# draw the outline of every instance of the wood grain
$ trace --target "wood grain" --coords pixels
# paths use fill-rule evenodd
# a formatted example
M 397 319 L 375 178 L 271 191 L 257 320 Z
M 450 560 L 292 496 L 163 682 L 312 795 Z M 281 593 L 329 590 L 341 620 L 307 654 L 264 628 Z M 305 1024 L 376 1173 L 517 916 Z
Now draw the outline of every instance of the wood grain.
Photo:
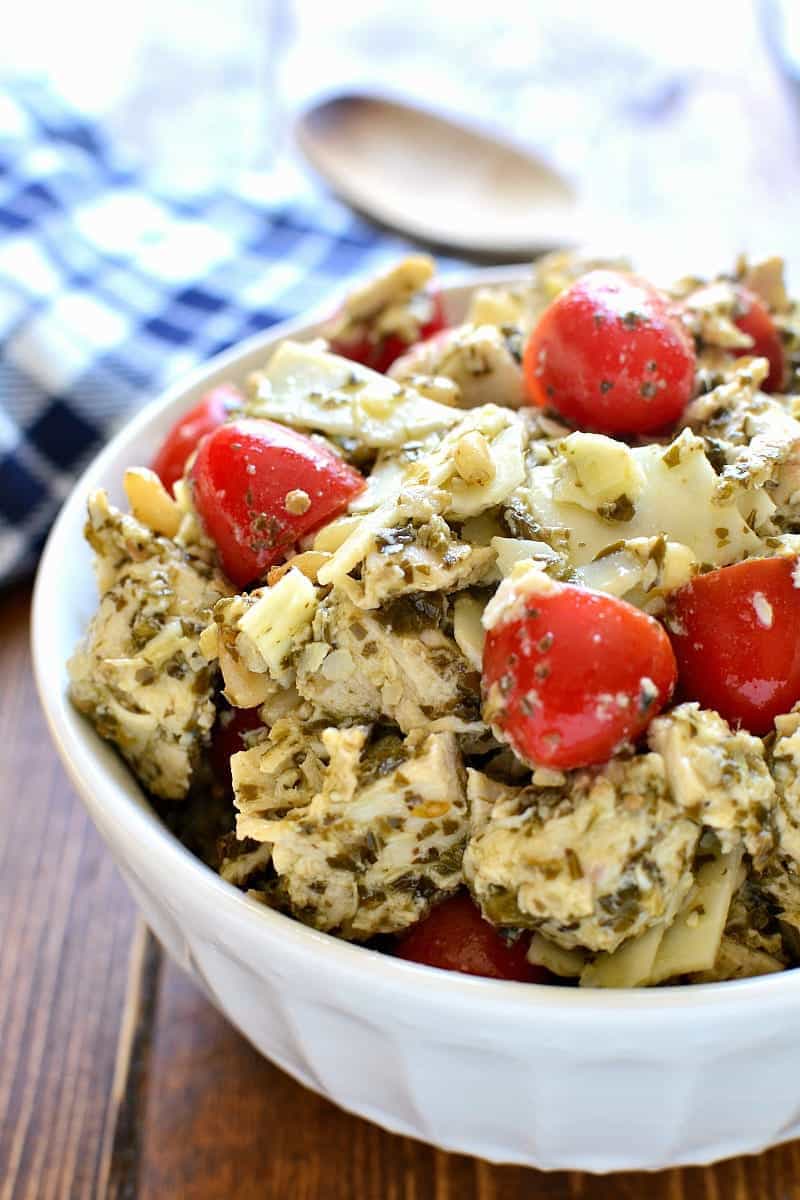
M 20 588 L 4 596 L 0 608 L 0 1031 L 0 1196 L 4 1200 L 81 1200 L 95 1197 L 103 1134 L 109 1119 L 109 1101 L 133 920 L 133 906 L 99 838 L 65 778 L 49 740 L 31 676 L 28 646 L 28 590 Z
M 704 1169 L 599 1177 L 494 1166 L 397 1137 L 334 1108 L 263 1060 L 175 967 L 164 964 L 150 936 L 138 931 L 128 895 L 65 778 L 47 738 L 32 684 L 27 641 L 28 591 L 19 588 L 0 600 L 0 1200 L 291 1200 L 643 1200 L 800 1200 L 800 1143 Z M 732 1104 L 758 1104 L 758 1097 L 732 1097 Z
M 596 1177 L 575 1173 L 543 1173 L 512 1166 L 494 1166 L 471 1158 L 448 1154 L 391 1134 L 335 1108 L 262 1059 L 214 1009 L 195 985 L 169 963 L 163 975 L 150 1073 L 151 1085 L 143 1145 L 142 1200 L 179 1196 L 187 1200 L 233 1197 L 245 1200 L 540 1200 L 800 1200 L 800 1150 L 797 1143 L 751 1159 L 739 1159 L 710 1168 L 678 1170 L 656 1174 L 633 1173 Z
M 155 1026 L 158 987 L 164 956 L 161 947 L 139 917 L 131 950 L 125 1006 L 122 1016 L 119 1033 L 117 1055 L 111 1092 L 112 1119 L 107 1126 L 99 1176 L 98 1193 L 106 1200 L 135 1200 L 139 1193 L 142 1141 L 149 1082 L 152 1041 Z

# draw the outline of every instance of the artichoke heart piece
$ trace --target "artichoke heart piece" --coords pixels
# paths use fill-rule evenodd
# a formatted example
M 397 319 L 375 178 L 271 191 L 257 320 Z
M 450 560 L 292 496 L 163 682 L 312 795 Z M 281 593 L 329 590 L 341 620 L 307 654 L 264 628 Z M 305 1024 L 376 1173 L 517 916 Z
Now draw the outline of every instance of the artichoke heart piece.
M 564 439 L 559 448 L 553 497 L 558 501 L 573 503 L 592 512 L 628 505 L 632 513 L 634 504 L 645 487 L 646 477 L 632 450 L 623 443 L 599 434 L 576 432 Z
M 345 342 L 367 337 L 376 342 L 389 336 L 396 336 L 409 343 L 417 341 L 420 337 L 421 327 L 429 317 L 431 306 L 430 296 L 423 291 L 434 275 L 436 269 L 434 260 L 427 255 L 415 254 L 404 258 L 381 273 L 354 287 L 347 295 L 327 334 L 332 339 Z
M 364 449 L 398 448 L 407 442 L 456 425 L 461 415 L 458 410 L 423 397 L 410 386 L 401 384 L 363 366 L 313 346 L 285 340 L 276 350 L 264 370 L 255 374 L 252 380 L 254 395 L 248 405 L 248 415 L 272 418 L 299 429 L 316 430 L 335 437 L 349 439 Z
M 486 604 L 476 597 L 467 593 L 457 595 L 454 605 L 454 640 L 470 664 L 479 672 L 482 668 L 483 650 L 485 639 L 485 632 L 481 619 Z
M 602 953 L 584 967 L 580 975 L 580 987 L 624 988 L 646 986 L 650 981 L 653 967 L 664 936 L 664 926 L 660 924 L 652 927 L 640 935 L 625 942 L 612 953 Z
M 662 939 L 650 971 L 648 982 L 654 984 L 685 974 L 712 969 L 717 956 L 733 895 L 744 879 L 742 864 L 743 849 L 740 845 L 727 854 L 721 855 L 702 865 L 697 872 L 694 887 L 685 904 Z
M 634 499 L 625 493 L 622 485 L 628 474 L 620 476 L 620 503 L 598 504 L 593 512 L 583 504 L 559 499 L 559 482 L 568 466 L 562 456 L 530 469 L 525 483 L 515 494 L 512 505 L 527 513 L 534 526 L 559 533 L 558 549 L 565 553 L 572 567 L 582 567 L 598 559 L 622 542 L 655 537 L 687 547 L 697 562 L 722 566 L 763 550 L 762 540 L 748 526 L 733 496 L 719 495 L 719 479 L 705 454 L 704 441 L 686 429 L 667 447 L 652 444 L 628 451 L 645 480 Z M 604 495 L 612 485 L 604 482 Z

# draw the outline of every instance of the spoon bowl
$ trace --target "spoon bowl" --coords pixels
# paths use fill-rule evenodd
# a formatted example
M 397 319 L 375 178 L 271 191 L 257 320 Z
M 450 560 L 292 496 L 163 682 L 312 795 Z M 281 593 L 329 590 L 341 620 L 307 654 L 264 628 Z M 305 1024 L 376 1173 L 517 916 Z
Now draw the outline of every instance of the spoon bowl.
M 575 194 L 569 183 L 538 157 L 458 123 L 407 104 L 374 97 L 353 95 L 336 97 L 309 109 L 298 119 L 295 130 L 297 141 L 310 163 L 344 201 L 369 218 L 420 241 L 476 257 L 518 259 L 578 240 Z

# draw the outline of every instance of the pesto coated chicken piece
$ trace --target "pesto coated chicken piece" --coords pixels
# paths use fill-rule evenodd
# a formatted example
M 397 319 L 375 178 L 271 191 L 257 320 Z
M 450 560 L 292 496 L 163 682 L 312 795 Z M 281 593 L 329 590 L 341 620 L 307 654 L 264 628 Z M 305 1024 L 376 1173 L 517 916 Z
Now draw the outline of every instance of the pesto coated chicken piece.
M 309 802 L 321 788 L 328 754 L 321 740 L 319 730 L 298 720 L 295 715 L 279 719 L 259 741 L 231 757 L 231 770 L 236 808 L 238 812 L 236 829 L 239 839 L 252 838 L 262 840 L 264 823 Z
M 369 339 L 375 343 L 390 337 L 396 337 L 410 344 L 419 340 L 423 327 L 431 320 L 432 306 L 430 295 L 424 290 L 435 274 L 435 263 L 429 256 L 420 254 L 409 256 L 384 272 L 370 279 L 347 295 L 337 316 L 325 331 L 326 338 L 345 345 Z
M 774 855 L 764 871 L 761 881 L 764 889 L 779 907 L 783 919 L 800 928 L 800 704 L 790 713 L 776 718 L 776 736 L 771 753 L 771 766 L 777 792 L 775 819 L 776 846 Z
M 368 745 L 368 728 L 355 726 L 348 729 L 326 729 L 321 736 L 329 758 L 320 791 L 307 804 L 261 826 L 260 837 L 272 844 L 272 865 L 278 877 L 269 899 L 309 925 L 354 940 L 400 931 L 420 919 L 434 901 L 458 887 L 461 881 L 461 860 L 468 827 L 463 768 L 454 735 L 443 732 L 403 740 L 391 733 Z
M 271 844 L 259 840 L 265 820 L 278 818 L 293 808 L 308 803 L 321 786 L 328 755 L 312 722 L 313 712 L 291 689 L 275 691 L 259 710 L 265 727 L 245 735 L 246 748 L 231 756 L 230 765 L 235 805 L 238 812 L 235 832 L 226 837 L 220 847 L 220 875 L 239 888 L 253 884 L 268 868 L 271 861 Z
M 95 552 L 100 602 L 85 637 L 69 663 L 71 697 L 77 708 L 91 719 L 99 734 L 115 743 L 142 782 L 152 793 L 167 799 L 181 799 L 189 789 L 194 767 L 216 717 L 213 696 L 215 671 L 199 648 L 199 640 L 217 600 L 232 590 L 225 578 L 202 556 L 164 536 L 158 536 L 140 522 L 109 505 L 106 493 L 98 490 L 90 498 L 86 537 Z
M 779 854 L 800 873 L 800 703 L 790 713 L 776 718 L 776 736 L 771 755 L 773 773 L 777 790 L 777 807 L 775 821 Z
M 365 608 L 376 608 L 396 597 L 418 592 L 437 592 L 456 591 L 491 577 L 495 559 L 494 551 L 489 547 L 473 545 L 457 536 L 442 517 L 434 512 L 422 524 L 414 525 L 410 518 L 407 523 L 378 532 L 374 549 L 370 550 L 365 557 L 360 580 L 351 590 L 354 598 Z
M 686 411 L 684 422 L 705 439 L 708 454 L 721 476 L 715 493 L 720 501 L 734 497 L 753 528 L 764 536 L 800 528 L 800 422 L 793 413 L 790 399 L 768 395 L 758 390 L 768 372 L 765 360 L 738 360 L 727 381 L 694 401 Z
M 467 323 L 449 330 L 413 347 L 393 364 L 389 371 L 390 377 L 401 382 L 410 381 L 417 376 L 432 376 L 450 378 L 459 388 L 458 406 L 467 409 L 490 403 L 518 408 L 525 403 L 526 394 L 521 365 L 523 334 L 516 325 L 472 324 Z
M 531 927 L 562 947 L 609 951 L 658 923 L 671 921 L 692 884 L 692 863 L 701 828 L 685 816 L 670 795 L 663 758 L 653 753 L 634 758 L 613 760 L 599 768 L 553 777 L 552 786 L 531 785 L 519 788 L 495 782 L 475 770 L 468 771 L 468 795 L 471 806 L 471 835 L 464 858 L 464 876 L 483 913 L 494 925 Z
M 255 707 L 271 701 L 277 689 L 289 689 L 293 681 L 293 659 L 308 639 L 319 595 L 312 582 L 297 568 L 292 567 L 273 585 L 224 599 L 214 607 L 212 623 L 202 632 L 201 649 L 209 659 L 219 659 L 227 699 L 236 707 Z
M 691 288 L 683 297 L 682 312 L 683 320 L 702 352 L 707 346 L 730 352 L 745 352 L 753 346 L 753 339 L 736 325 L 736 320 L 741 314 L 741 302 L 734 282 L 727 279 L 718 279 L 710 283 Z M 687 280 L 684 286 L 690 286 L 699 282 Z
M 773 955 L 767 951 L 752 947 L 725 934 L 721 940 L 716 960 L 713 967 L 706 971 L 692 973 L 687 978 L 689 983 L 709 983 L 754 977 L 783 971 L 791 964 L 783 954 Z
M 300 695 L 331 719 L 358 721 L 389 720 L 406 733 L 443 718 L 452 718 L 457 729 L 462 722 L 476 723 L 480 716 L 480 677 L 444 629 L 446 598 L 422 594 L 400 599 L 379 612 L 361 610 L 336 591 L 319 604 L 312 626 L 312 638 L 296 659 L 296 686 Z
M 685 815 L 715 832 L 723 851 L 729 851 L 741 840 L 757 869 L 762 869 L 771 854 L 774 842 L 772 816 L 775 803 L 775 785 L 766 762 L 763 741 L 742 730 L 733 731 L 725 720 L 712 710 L 701 709 L 696 702 L 680 705 L 653 720 L 648 732 L 648 745 L 662 756 L 673 799 Z
M 222 842 L 219 866 L 219 873 L 223 879 L 235 886 L 241 888 L 254 885 L 256 878 L 268 869 L 271 859 L 271 846 L 267 843 L 260 843 L 253 839 L 239 840 L 234 833 Z

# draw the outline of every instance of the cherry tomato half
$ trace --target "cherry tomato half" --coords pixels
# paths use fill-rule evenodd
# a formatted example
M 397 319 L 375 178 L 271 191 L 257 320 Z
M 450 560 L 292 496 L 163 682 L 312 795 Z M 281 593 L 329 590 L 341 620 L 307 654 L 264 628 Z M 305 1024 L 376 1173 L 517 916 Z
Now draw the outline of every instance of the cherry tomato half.
M 289 428 L 261 419 L 238 419 L 219 427 L 202 442 L 191 470 L 195 504 L 205 529 L 216 545 L 223 568 L 234 583 L 243 587 L 261 577 L 268 568 L 283 560 L 296 541 L 345 510 L 350 499 L 362 491 L 366 483 L 360 473 L 343 461 L 329 447 Z
M 798 568 L 797 558 L 750 559 L 697 577 L 673 595 L 667 621 L 678 665 L 682 695 L 714 710 L 732 724 L 740 724 L 754 734 L 763 735 L 771 730 L 775 716 L 788 712 L 800 698 L 800 590 L 793 580 Z
M 524 350 L 523 369 L 530 402 L 538 406 L 553 408 L 576 427 L 610 434 L 654 432 L 674 423 L 692 397 L 696 359 L 692 340 L 665 297 L 643 278 L 621 272 L 597 269 L 578 279 L 552 302 L 535 325 Z
M 525 763 L 569 770 L 608 760 L 622 743 L 635 740 L 669 699 L 676 681 L 676 663 L 667 634 L 658 622 L 626 602 L 612 596 L 571 585 L 551 585 L 547 591 L 525 592 L 487 633 L 483 661 L 484 715 Z M 508 580 L 500 589 L 514 585 Z
M 467 893 L 459 893 L 436 906 L 427 916 L 399 937 L 394 954 L 404 959 L 446 970 L 498 979 L 528 982 L 549 982 L 552 977 L 545 969 L 528 963 L 526 957 L 529 938 L 524 936 L 510 944 L 482 915 Z
M 363 476 L 325 445 L 272 421 L 242 419 L 220 426 L 202 441 L 191 471 L 195 503 L 207 534 L 215 541 L 224 572 L 240 587 L 245 587 L 281 561 L 300 538 L 346 509 L 350 499 L 364 490 Z
M 424 341 L 448 328 L 441 296 L 436 289 L 425 292 L 425 299 L 429 301 L 430 316 L 420 323 L 417 339 L 412 343 L 395 334 L 381 337 L 376 337 L 367 332 L 362 336 L 353 340 L 337 338 L 331 340 L 331 351 L 381 373 L 385 373 L 395 360 L 407 352 L 411 345 Z
M 232 384 L 222 384 L 211 390 L 188 412 L 173 425 L 163 442 L 153 461 L 152 468 L 169 491 L 183 475 L 186 462 L 204 436 L 211 432 L 226 421 L 231 410 L 242 405 L 244 398 Z
M 785 361 L 783 347 L 776 327 L 766 306 L 757 294 L 742 286 L 737 286 L 736 291 L 738 305 L 742 310 L 740 315 L 735 317 L 734 322 L 739 329 L 750 336 L 754 343 L 751 349 L 742 349 L 735 352 L 738 356 L 747 355 L 763 357 L 769 361 L 770 367 L 769 373 L 763 385 L 763 390 L 767 392 L 779 392 L 782 388 L 785 371 Z
M 245 749 L 246 745 L 242 735 L 252 730 L 263 728 L 263 722 L 260 716 L 260 709 L 256 708 L 244 708 L 224 709 L 218 713 L 217 720 L 212 731 L 209 755 L 211 766 L 215 776 L 228 790 L 232 790 L 230 759 L 234 754 Z

